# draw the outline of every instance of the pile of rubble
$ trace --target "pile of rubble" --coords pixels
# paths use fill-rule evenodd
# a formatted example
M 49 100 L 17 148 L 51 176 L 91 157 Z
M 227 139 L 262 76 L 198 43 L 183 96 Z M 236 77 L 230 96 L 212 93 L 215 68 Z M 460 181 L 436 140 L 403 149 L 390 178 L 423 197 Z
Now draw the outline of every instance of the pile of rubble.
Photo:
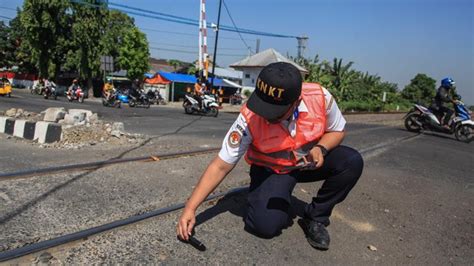
M 44 120 L 43 119 L 43 114 L 39 113 L 31 112 L 26 111 L 20 108 L 13 108 L 9 109 L 4 112 L 0 112 L 0 116 L 4 116 L 11 117 L 17 119 L 21 119 L 35 122 Z
M 100 148 L 114 148 L 119 146 L 139 144 L 145 140 L 145 136 L 138 134 L 133 134 L 125 133 L 123 122 L 114 122 L 112 123 L 100 120 L 97 113 L 94 113 L 89 110 L 81 109 L 68 109 L 62 108 L 49 108 L 39 114 L 25 111 L 21 109 L 12 108 L 4 112 L 3 115 L 18 119 L 22 119 L 35 122 L 42 121 L 56 123 L 60 124 L 62 128 L 61 140 L 57 142 L 46 144 L 40 144 L 41 148 L 78 149 L 89 146 L 103 146 Z
M 136 144 L 141 142 L 144 140 L 144 136 L 137 134 L 130 134 L 125 132 L 123 123 L 121 122 L 108 123 L 100 120 L 97 113 L 93 113 L 89 110 L 81 109 L 70 109 L 67 111 L 63 108 L 48 108 L 45 112 L 43 121 L 55 122 L 62 125 L 62 134 L 61 141 L 54 143 L 41 145 L 41 147 L 61 148 L 70 149 L 78 149 L 87 146 L 94 146 L 102 144 L 106 144 L 105 147 L 115 147 L 118 145 Z

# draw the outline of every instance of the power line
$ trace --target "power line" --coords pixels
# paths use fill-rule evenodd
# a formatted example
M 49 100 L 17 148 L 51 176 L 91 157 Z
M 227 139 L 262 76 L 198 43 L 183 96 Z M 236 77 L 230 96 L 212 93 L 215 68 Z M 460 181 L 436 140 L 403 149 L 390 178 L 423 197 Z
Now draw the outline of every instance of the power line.
M 166 33 L 170 34 L 183 35 L 188 36 L 197 37 L 197 32 L 196 34 L 180 32 L 173 31 L 159 30 L 147 28 L 139 27 L 139 29 L 146 31 L 153 32 Z M 218 37 L 222 39 L 236 40 L 240 40 L 239 38 L 225 37 Z M 247 38 L 244 40 L 251 41 L 255 41 L 255 39 L 247 39 Z M 215 36 L 208 36 L 208 38 L 215 38 Z
M 102 5 L 98 5 L 89 3 L 79 0 L 69 0 L 74 3 L 85 5 L 90 7 L 99 8 L 103 8 L 111 10 L 115 10 L 134 15 L 156 19 L 188 25 L 195 26 L 199 25 L 198 21 L 182 17 L 175 16 L 166 14 L 166 16 L 162 15 L 165 13 L 162 13 L 146 10 L 139 12 L 149 13 L 154 15 L 150 15 L 122 9 L 105 7 Z M 297 36 L 284 35 L 258 31 L 245 29 L 237 29 L 240 33 L 257 35 L 270 37 L 287 38 L 296 38 Z M 237 30 L 231 27 L 227 26 L 222 26 L 221 29 L 226 31 L 237 32 Z M 127 6 L 128 9 L 138 9 L 136 8 Z M 211 26 L 208 22 L 209 26 Z
M 149 43 L 154 44 L 162 45 L 167 46 L 179 47 L 188 48 L 197 48 L 197 45 L 183 45 L 172 43 L 166 43 L 160 42 L 148 41 Z M 220 48 L 220 47 L 217 49 L 222 50 L 227 50 L 242 51 L 246 51 L 245 49 L 239 48 Z
M 162 51 L 166 51 L 179 53 L 192 54 L 196 54 L 196 52 L 195 51 L 191 51 L 179 50 L 165 48 L 155 47 L 150 46 L 149 49 Z M 221 56 L 227 56 L 240 57 L 244 57 L 248 55 L 236 54 L 218 54 Z
M 14 11 L 18 11 L 16 9 L 7 7 L 0 7 L 0 9 L 10 10 Z
M 234 26 L 235 30 L 236 29 L 239 36 L 242 41 L 247 48 L 250 52 L 250 53 L 254 53 L 253 52 L 250 46 L 246 43 L 238 29 L 236 25 L 234 20 L 233 19 L 227 6 L 225 1 L 223 0 L 222 0 L 227 13 L 231 21 Z
M 0 14 L 0 18 L 9 19 L 7 20 L 12 20 L 13 18 L 8 17 L 1 15 Z

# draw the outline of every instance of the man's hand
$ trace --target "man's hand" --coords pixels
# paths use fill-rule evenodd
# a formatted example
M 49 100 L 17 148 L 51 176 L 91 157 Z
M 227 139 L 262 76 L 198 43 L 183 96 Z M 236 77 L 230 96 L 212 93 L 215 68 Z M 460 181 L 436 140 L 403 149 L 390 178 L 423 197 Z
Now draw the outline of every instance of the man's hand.
M 308 160 L 309 162 L 313 162 L 316 164 L 315 169 L 317 169 L 321 167 L 323 165 L 324 161 L 324 157 L 322 153 L 321 148 L 316 146 L 311 149 L 308 155 Z
M 196 221 L 195 218 L 195 211 L 191 210 L 189 210 L 185 208 L 181 216 L 178 221 L 177 230 L 177 235 L 178 235 L 180 239 L 188 241 L 191 234 Z

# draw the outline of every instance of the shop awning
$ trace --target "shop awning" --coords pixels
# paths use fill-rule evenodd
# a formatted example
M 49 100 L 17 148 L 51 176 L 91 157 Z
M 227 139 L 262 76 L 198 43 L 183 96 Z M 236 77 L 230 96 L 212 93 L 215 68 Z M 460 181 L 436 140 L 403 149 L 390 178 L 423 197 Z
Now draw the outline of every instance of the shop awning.
M 171 83 L 171 82 L 163 77 L 159 74 L 157 74 L 153 77 L 151 78 L 147 78 L 143 81 L 147 84 L 167 84 Z

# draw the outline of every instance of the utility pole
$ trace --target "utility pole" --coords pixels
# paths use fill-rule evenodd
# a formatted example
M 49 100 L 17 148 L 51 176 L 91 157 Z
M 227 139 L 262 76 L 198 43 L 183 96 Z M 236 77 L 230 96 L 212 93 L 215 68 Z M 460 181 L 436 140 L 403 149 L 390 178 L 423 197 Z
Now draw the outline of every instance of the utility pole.
M 304 57 L 304 52 L 306 49 L 307 40 L 310 39 L 305 35 L 301 35 L 303 36 L 297 37 L 298 44 L 297 49 L 297 58 L 299 59 Z
M 259 53 L 260 47 L 260 40 L 258 37 L 256 40 L 256 54 Z
M 212 77 L 210 89 L 214 88 L 213 87 L 215 76 L 215 71 L 216 59 L 218 40 L 219 30 L 220 22 L 221 8 L 222 4 L 222 0 L 219 1 L 218 17 L 216 31 L 215 41 L 214 48 L 212 69 L 212 73 L 213 79 Z
M 207 39 L 207 28 L 206 17 L 205 0 L 201 0 L 200 3 L 200 8 L 199 31 L 199 63 L 198 67 L 199 71 L 199 78 L 202 79 L 202 77 L 201 73 L 203 74 L 207 81 L 208 75 L 208 62 Z

